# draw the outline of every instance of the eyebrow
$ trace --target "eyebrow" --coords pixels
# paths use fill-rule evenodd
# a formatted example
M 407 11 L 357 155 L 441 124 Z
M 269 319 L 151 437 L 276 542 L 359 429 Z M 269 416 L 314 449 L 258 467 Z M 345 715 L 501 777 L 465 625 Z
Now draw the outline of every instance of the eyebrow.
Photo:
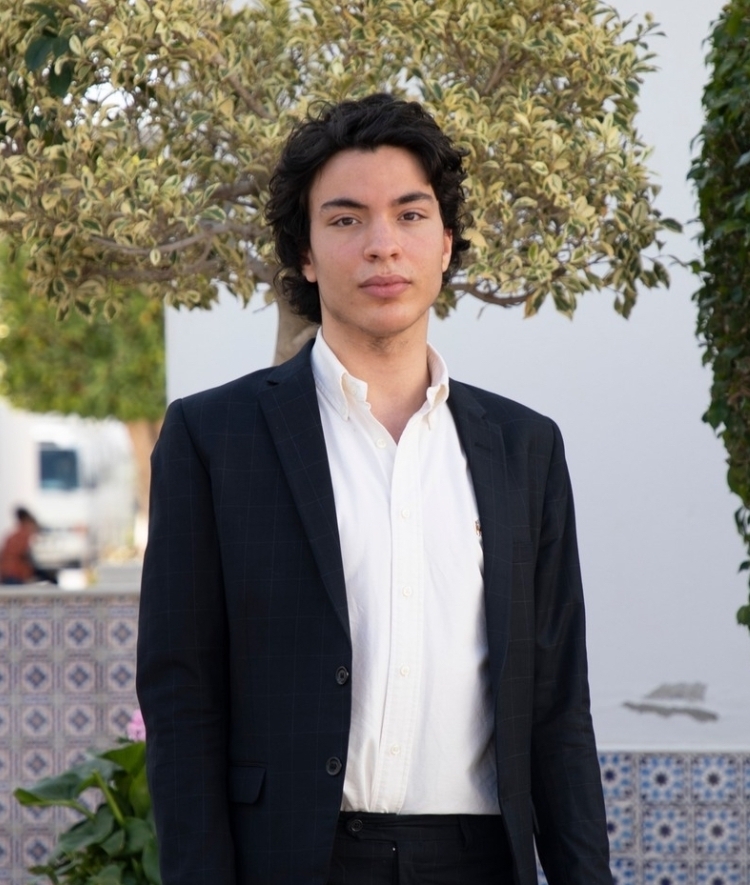
M 339 197 L 324 202 L 320 207 L 320 212 L 338 208 L 360 209 L 361 210 L 369 208 L 364 204 L 349 197 Z M 431 193 L 422 191 L 414 191 L 401 195 L 392 201 L 392 205 L 397 206 L 425 201 L 434 202 L 436 198 Z

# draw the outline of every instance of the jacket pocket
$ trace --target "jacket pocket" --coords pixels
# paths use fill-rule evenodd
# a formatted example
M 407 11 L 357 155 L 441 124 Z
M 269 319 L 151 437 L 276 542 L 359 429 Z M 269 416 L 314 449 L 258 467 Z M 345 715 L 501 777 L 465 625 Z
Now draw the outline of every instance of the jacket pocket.
M 229 769 L 229 776 L 228 791 L 230 801 L 239 803 L 252 804 L 258 800 L 264 780 L 266 771 L 265 767 L 257 765 L 247 766 L 232 765 Z

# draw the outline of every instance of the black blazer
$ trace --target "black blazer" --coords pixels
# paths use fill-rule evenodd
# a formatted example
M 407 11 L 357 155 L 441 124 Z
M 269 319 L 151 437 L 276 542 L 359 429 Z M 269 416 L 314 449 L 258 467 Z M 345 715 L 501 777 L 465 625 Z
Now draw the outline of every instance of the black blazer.
M 352 658 L 345 588 L 333 493 L 308 347 L 291 361 L 171 404 L 154 454 L 149 542 L 144 564 L 138 649 L 138 693 L 147 728 L 148 770 L 156 817 L 164 885 L 325 885 L 342 793 L 351 708 Z M 516 885 L 536 883 L 534 839 L 550 885 L 610 885 L 607 838 L 599 770 L 589 710 L 582 595 L 571 494 L 561 438 L 554 422 L 502 397 L 452 381 L 449 401 L 472 474 L 483 534 L 485 599 L 494 708 L 499 802 L 515 860 Z

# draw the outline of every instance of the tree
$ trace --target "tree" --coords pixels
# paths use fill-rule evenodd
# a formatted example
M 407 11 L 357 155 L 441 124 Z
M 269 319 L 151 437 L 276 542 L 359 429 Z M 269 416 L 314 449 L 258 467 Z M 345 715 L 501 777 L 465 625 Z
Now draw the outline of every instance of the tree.
M 314 101 L 385 90 L 422 100 L 446 129 L 468 151 L 470 207 L 475 219 L 470 258 L 463 274 L 441 294 L 436 311 L 444 316 L 464 293 L 497 305 L 523 304 L 532 315 L 549 296 L 560 311 L 571 316 L 582 292 L 606 288 L 616 292 L 615 308 L 626 317 L 636 301 L 637 287 L 669 283 L 663 264 L 645 255 L 663 228 L 677 226 L 653 208 L 656 191 L 645 166 L 647 152 L 634 127 L 640 79 L 652 68 L 646 42 L 655 25 L 620 21 L 615 11 L 594 0 L 349 0 L 256 0 L 236 10 L 219 0 L 73 0 L 0 0 L 0 232 L 29 247 L 27 272 L 31 289 L 57 306 L 57 312 L 111 310 L 123 300 L 117 284 L 137 285 L 168 302 L 207 307 L 216 297 L 218 280 L 246 302 L 258 289 L 273 300 L 274 257 L 263 217 L 269 176 L 284 134 Z M 280 356 L 292 352 L 307 332 L 280 301 Z
M 704 346 L 704 362 L 714 370 L 710 404 L 704 418 L 722 437 L 728 456 L 728 485 L 742 502 L 735 515 L 736 524 L 750 555 L 750 102 L 750 0 L 732 0 L 723 10 L 711 33 L 708 61 L 712 73 L 702 96 L 706 119 L 699 135 L 700 153 L 694 160 L 690 175 L 695 182 L 699 200 L 699 217 L 703 229 L 699 237 L 703 250 L 702 260 L 694 265 L 703 283 L 694 297 L 698 307 L 698 335 Z M 738 622 L 750 628 L 750 603 L 738 609 Z M 739 566 L 743 570 L 750 570 L 750 557 Z
M 20 261 L 8 263 L 7 249 L 0 249 L 0 391 L 13 405 L 30 411 L 71 413 L 94 418 L 116 417 L 126 424 L 133 444 L 137 468 L 137 497 L 139 513 L 145 518 L 148 500 L 149 456 L 159 430 L 165 407 L 165 376 L 163 308 L 159 302 L 133 290 L 124 293 L 112 322 L 101 313 L 85 318 L 75 311 L 59 322 L 45 300 L 31 296 Z

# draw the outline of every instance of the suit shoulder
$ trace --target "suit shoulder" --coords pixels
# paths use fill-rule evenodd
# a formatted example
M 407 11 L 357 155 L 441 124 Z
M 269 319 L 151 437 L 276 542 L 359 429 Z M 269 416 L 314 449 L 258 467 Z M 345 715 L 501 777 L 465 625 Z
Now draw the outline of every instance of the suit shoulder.
M 312 341 L 298 353 L 282 365 L 263 368 L 218 386 L 189 395 L 178 401 L 186 415 L 196 415 L 208 413 L 222 413 L 239 405 L 246 408 L 255 404 L 259 396 L 271 386 L 294 378 L 305 379 L 312 385 L 312 374 L 310 364 L 310 353 Z
M 525 405 L 499 394 L 468 384 L 451 379 L 451 391 L 458 391 L 473 398 L 486 414 L 491 423 L 503 423 L 526 424 L 555 431 L 557 426 L 553 419 L 536 411 Z
M 505 454 L 510 458 L 540 457 L 548 459 L 564 458 L 564 443 L 558 426 L 552 419 L 524 405 L 504 396 L 476 387 L 451 380 L 449 403 L 454 397 L 453 413 L 461 421 L 461 416 L 476 415 L 492 432 L 502 437 Z
M 260 392 L 267 387 L 268 379 L 273 369 L 269 367 L 258 370 L 215 387 L 190 394 L 180 399 L 183 408 L 188 412 L 200 411 L 218 405 L 226 404 L 241 400 L 247 402 L 255 399 Z

